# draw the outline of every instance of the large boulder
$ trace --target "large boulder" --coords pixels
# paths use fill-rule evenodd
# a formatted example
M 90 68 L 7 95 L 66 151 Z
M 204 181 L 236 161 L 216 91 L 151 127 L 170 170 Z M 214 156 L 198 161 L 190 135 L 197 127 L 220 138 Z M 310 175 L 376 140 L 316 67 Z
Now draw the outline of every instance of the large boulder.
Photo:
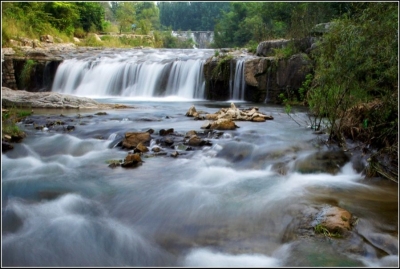
M 317 217 L 318 223 L 322 227 L 328 231 L 332 235 L 338 235 L 343 236 L 347 235 L 347 232 L 351 230 L 352 226 L 352 214 L 348 211 L 342 208 L 335 206 L 328 206 L 323 208 Z
M 131 149 L 133 149 L 137 147 L 139 143 L 142 143 L 144 145 L 148 145 L 151 139 L 151 137 L 150 133 L 146 132 L 127 132 L 122 142 L 122 148 Z

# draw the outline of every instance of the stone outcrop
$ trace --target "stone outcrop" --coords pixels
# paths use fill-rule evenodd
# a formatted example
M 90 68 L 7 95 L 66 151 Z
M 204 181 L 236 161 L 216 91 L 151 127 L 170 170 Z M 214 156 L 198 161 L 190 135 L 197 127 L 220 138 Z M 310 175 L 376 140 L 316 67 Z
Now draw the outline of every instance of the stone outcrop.
M 52 92 L 30 92 L 18 90 L 13 90 L 2 86 L 2 106 L 6 108 L 6 107 L 33 108 L 46 108 L 69 109 L 103 109 L 126 108 L 127 106 L 115 104 L 103 104 L 96 101 L 92 99 L 84 97 L 80 97 Z
M 15 78 L 15 71 L 13 62 L 12 58 L 6 57 L 7 56 L 11 56 L 15 54 L 15 51 L 11 48 L 2 48 L 2 86 L 4 86 L 8 87 L 12 89 L 17 89 L 17 86 Z
M 244 78 L 245 82 L 244 99 L 248 101 L 258 102 L 281 103 L 282 101 L 279 97 L 280 93 L 290 94 L 296 96 L 307 74 L 311 73 L 313 69 L 313 63 L 306 53 L 293 54 L 289 59 L 278 59 L 272 56 L 264 57 L 256 57 L 246 56 L 244 64 Z M 226 55 L 221 57 L 211 57 L 204 63 L 204 74 L 206 81 L 206 87 L 207 99 L 214 100 L 228 100 L 230 96 L 230 76 L 238 58 L 234 56 L 228 58 Z M 232 51 L 228 55 L 235 55 Z

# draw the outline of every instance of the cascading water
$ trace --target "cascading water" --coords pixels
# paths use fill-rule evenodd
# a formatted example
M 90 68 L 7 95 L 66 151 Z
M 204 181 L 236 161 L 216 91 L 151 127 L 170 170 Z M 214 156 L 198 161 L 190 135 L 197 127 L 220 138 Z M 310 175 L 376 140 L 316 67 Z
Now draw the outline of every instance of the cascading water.
M 234 76 L 231 67 L 230 82 L 230 99 L 233 100 L 244 100 L 244 91 L 245 87 L 244 72 L 244 66 L 245 60 L 243 59 L 237 59 L 236 64 Z
M 148 50 L 144 52 L 139 51 L 133 52 L 127 52 L 119 54 L 115 57 L 109 57 L 108 55 L 97 57 L 89 57 L 81 59 L 66 59 L 58 68 L 53 84 L 52 91 L 68 94 L 72 94 L 80 96 L 92 96 L 99 97 L 110 96 L 133 97 L 143 97 L 147 98 L 158 97 L 174 96 L 187 99 L 204 99 L 204 92 L 205 84 L 203 72 L 203 65 L 205 61 L 211 54 L 212 50 L 204 50 L 200 53 L 192 53 L 199 50 L 170 50 L 161 54 L 159 50 Z

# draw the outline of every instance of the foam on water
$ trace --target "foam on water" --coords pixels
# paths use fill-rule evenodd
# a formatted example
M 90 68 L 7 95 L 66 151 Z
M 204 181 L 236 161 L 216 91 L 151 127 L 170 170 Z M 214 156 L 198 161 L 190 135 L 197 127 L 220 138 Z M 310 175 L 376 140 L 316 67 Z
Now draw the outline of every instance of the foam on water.
M 235 255 L 227 253 L 224 253 L 205 248 L 191 250 L 184 258 L 182 263 L 184 267 L 232 267 L 236 268 L 255 267 L 279 267 L 280 264 L 278 260 L 274 258 L 259 254 L 241 254 Z

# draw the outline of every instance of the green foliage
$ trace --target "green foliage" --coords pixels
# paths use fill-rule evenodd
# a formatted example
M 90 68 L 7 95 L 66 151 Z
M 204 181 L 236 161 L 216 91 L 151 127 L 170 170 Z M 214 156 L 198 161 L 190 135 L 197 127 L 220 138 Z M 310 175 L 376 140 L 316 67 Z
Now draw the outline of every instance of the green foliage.
M 249 50 L 247 51 L 254 54 L 256 54 L 257 50 L 257 49 L 259 42 L 253 41 L 255 40 L 250 40 L 246 45 L 245 47 Z
M 291 57 L 294 53 L 293 47 L 289 45 L 282 48 L 277 48 L 273 49 L 274 51 L 274 57 L 279 60 L 280 59 L 287 59 Z
M 134 24 L 135 20 L 136 20 L 135 15 L 136 14 L 135 7 L 135 3 L 133 2 L 119 2 L 116 11 L 116 16 L 117 20 L 119 23 L 119 31 L 120 33 L 125 32 L 131 32 L 132 30 L 131 25 Z
M 20 75 L 20 79 L 23 88 L 29 88 L 31 79 L 32 73 L 37 63 L 33 60 L 30 59 L 25 62 L 25 63 L 22 71 Z
M 75 3 L 65 2 L 45 2 L 43 7 L 45 12 L 51 16 L 50 23 L 57 29 L 62 32 L 64 32 L 68 35 L 72 35 L 74 31 L 74 26 L 79 18 L 79 15 L 77 7 Z
M 284 38 L 302 38 L 308 36 L 310 30 L 315 24 L 329 21 L 341 15 L 341 11 L 347 5 L 339 5 L 336 3 L 320 3 L 312 2 L 308 3 L 298 2 L 250 2 L 242 3 L 236 2 L 230 4 L 229 9 L 222 13 L 222 17 L 218 20 L 214 29 L 214 48 L 243 46 L 252 40 L 258 42 L 269 39 Z
M 173 36 L 171 30 L 160 32 L 155 31 L 154 33 L 155 47 L 172 48 L 185 48 L 189 49 L 193 48 L 193 45 L 196 45 L 192 38 L 182 40 L 177 37 Z
M 82 29 L 86 32 L 90 30 L 100 31 L 102 28 L 102 22 L 104 18 L 104 7 L 98 3 L 90 2 L 12 2 L 2 3 L 2 32 L 6 38 L 3 44 L 7 43 L 9 39 L 17 39 L 20 37 L 25 37 L 38 40 L 41 35 L 48 34 L 60 37 L 67 37 L 67 39 L 77 32 L 77 29 Z
M 299 89 L 299 101 L 304 101 L 306 99 L 307 93 L 310 89 L 313 81 L 313 74 L 310 73 L 306 75 L 305 79 L 302 84 L 302 85 Z
M 103 47 L 104 45 L 101 41 L 97 40 L 94 34 L 89 34 L 85 39 L 81 40 L 82 41 L 78 44 L 81 46 L 98 47 Z
M 230 62 L 233 58 L 233 56 L 228 54 L 224 54 L 224 55 L 217 56 L 219 57 L 217 65 L 212 71 L 211 77 L 214 78 L 225 78 L 226 82 L 227 81 L 229 80 L 230 72 Z
M 383 104 L 379 110 L 373 110 L 369 112 L 369 126 L 374 129 L 371 133 L 374 138 L 374 145 L 392 144 L 397 141 L 397 117 L 398 113 L 397 98 L 398 65 L 397 60 L 398 47 L 397 28 L 398 15 L 397 10 L 397 4 L 391 3 L 371 3 L 353 7 L 353 13 L 352 17 L 347 16 L 334 21 L 329 32 L 325 35 L 318 47 L 318 53 L 316 54 L 317 64 L 315 72 L 315 87 L 309 91 L 308 101 L 313 112 L 320 117 L 327 117 L 330 125 L 330 139 L 336 138 L 340 143 L 344 139 L 342 131 L 344 117 L 349 113 L 350 109 L 361 103 L 366 103 L 376 99 L 382 100 Z M 378 135 L 385 132 L 385 136 Z
M 24 118 L 31 115 L 33 113 L 29 111 L 24 109 L 19 109 L 14 106 L 2 112 L 2 138 L 5 135 L 15 136 L 19 136 L 24 133 L 20 130 L 20 129 L 16 124 Z
M 76 5 L 79 12 L 79 23 L 78 25 L 83 28 L 86 32 L 96 32 L 101 31 L 103 30 L 103 26 L 105 11 L 104 7 L 98 2 L 76 2 L 75 5 Z
M 160 23 L 165 28 L 170 27 L 174 30 L 180 29 L 184 31 L 190 30 L 195 31 L 213 31 L 216 21 L 218 21 L 222 14 L 222 10 L 226 10 L 230 7 L 228 2 L 158 2 Z
M 85 37 L 87 33 L 82 29 L 84 28 L 79 27 L 75 29 L 74 33 L 74 37 L 80 38 L 84 38 Z
M 333 233 L 329 232 L 329 231 L 326 227 L 319 223 L 314 227 L 314 231 L 318 234 L 324 233 L 324 236 L 329 237 L 341 238 L 342 236 L 339 232 L 335 232 Z

